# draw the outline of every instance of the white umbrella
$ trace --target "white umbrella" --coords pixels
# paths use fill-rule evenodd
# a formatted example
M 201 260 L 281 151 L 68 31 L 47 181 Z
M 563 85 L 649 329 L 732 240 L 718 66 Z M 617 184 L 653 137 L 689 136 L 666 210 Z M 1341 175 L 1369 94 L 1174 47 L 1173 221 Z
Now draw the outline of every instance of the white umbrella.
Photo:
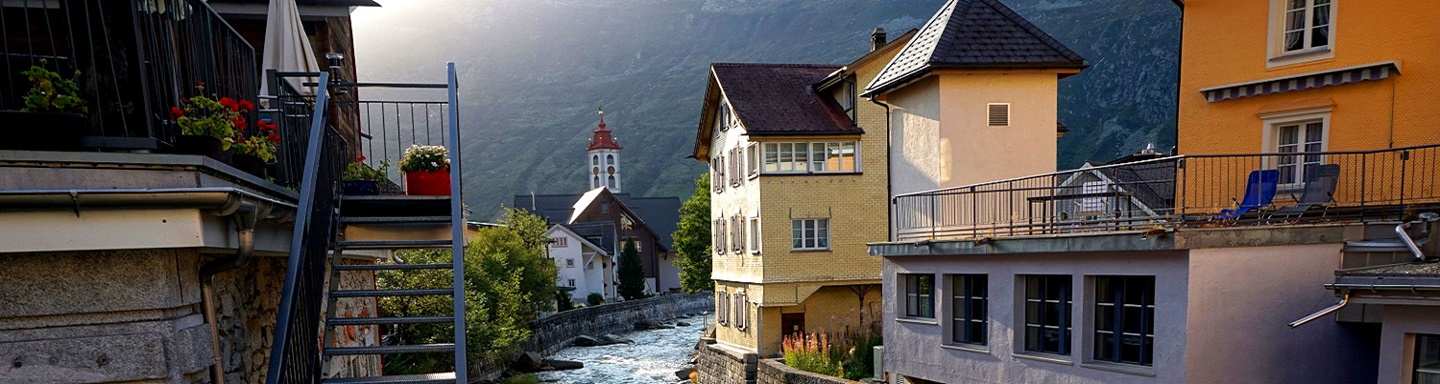
M 270 0 L 268 11 L 262 59 L 262 79 L 266 70 L 276 70 L 282 72 L 319 72 L 320 68 L 311 45 L 302 25 L 298 7 L 294 0 Z M 260 95 L 272 95 L 273 90 L 269 89 L 268 80 L 261 80 Z M 293 84 L 298 90 L 302 84 Z

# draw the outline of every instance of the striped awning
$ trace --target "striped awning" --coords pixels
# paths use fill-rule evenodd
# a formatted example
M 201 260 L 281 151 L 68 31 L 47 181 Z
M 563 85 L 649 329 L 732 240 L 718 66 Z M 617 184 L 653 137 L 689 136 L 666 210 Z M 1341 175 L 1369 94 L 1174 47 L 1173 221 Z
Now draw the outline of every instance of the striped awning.
M 1214 102 L 1231 99 L 1291 91 L 1295 91 L 1386 78 L 1393 74 L 1399 75 L 1399 68 L 1397 62 L 1385 62 L 1297 75 L 1272 79 L 1207 88 L 1200 90 L 1209 102 Z

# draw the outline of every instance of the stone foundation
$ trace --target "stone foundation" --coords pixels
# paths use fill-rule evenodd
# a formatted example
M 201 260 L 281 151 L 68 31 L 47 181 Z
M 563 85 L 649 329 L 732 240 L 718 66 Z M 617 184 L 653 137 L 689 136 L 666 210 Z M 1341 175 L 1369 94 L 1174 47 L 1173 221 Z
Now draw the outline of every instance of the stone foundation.
M 784 364 L 783 359 L 765 359 L 759 361 L 757 368 L 757 384 L 863 384 L 859 382 L 798 370 Z
M 715 343 L 714 339 L 702 339 L 703 346 L 699 349 L 697 369 L 698 373 L 697 384 L 757 384 L 757 377 L 758 355 L 723 346 Z

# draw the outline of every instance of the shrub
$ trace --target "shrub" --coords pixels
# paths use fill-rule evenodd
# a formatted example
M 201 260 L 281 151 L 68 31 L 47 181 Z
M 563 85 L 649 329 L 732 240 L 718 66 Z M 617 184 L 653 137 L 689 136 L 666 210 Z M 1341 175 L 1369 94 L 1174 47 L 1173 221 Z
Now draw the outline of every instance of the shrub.
M 388 178 L 388 170 L 389 164 L 388 160 L 381 162 L 378 167 L 372 167 L 364 163 L 367 157 L 361 156 L 354 161 L 348 164 L 341 178 L 346 181 L 380 181 Z
M 598 293 L 590 293 L 587 297 L 587 305 L 594 306 L 604 304 L 604 298 L 602 294 Z
M 537 377 L 531 374 L 524 374 L 522 375 L 512 376 L 505 379 L 504 384 L 538 384 L 539 382 Z
M 72 79 L 64 79 L 57 73 L 41 67 L 47 64 L 47 60 L 41 59 L 40 64 L 20 73 L 20 74 L 26 76 L 33 86 L 23 98 L 25 106 L 20 110 L 28 112 L 56 112 L 71 113 L 76 112 L 83 113 L 87 112 L 85 101 L 78 96 L 78 86 L 75 80 L 81 76 L 80 70 L 75 71 Z
M 786 365 L 800 370 L 853 380 L 859 380 L 873 376 L 873 347 L 882 344 L 882 336 L 878 329 L 873 327 L 857 331 L 848 331 L 834 334 L 818 333 L 786 336 L 781 344 Z
M 782 340 L 782 349 L 786 365 L 805 371 L 839 377 L 844 372 L 841 362 L 833 358 L 831 354 L 832 347 L 826 334 L 822 333 L 814 334 L 799 334 L 787 336 Z

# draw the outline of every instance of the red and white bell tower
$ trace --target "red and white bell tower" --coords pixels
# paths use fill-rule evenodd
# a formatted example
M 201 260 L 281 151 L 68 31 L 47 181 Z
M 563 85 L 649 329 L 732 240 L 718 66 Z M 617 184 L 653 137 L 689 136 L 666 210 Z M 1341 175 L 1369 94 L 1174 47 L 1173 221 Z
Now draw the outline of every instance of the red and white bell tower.
M 618 160 L 621 148 L 604 122 L 603 109 L 599 111 L 600 120 L 586 149 L 589 156 L 589 189 L 604 187 L 609 189 L 613 193 L 621 193 L 621 185 L 620 172 Z

